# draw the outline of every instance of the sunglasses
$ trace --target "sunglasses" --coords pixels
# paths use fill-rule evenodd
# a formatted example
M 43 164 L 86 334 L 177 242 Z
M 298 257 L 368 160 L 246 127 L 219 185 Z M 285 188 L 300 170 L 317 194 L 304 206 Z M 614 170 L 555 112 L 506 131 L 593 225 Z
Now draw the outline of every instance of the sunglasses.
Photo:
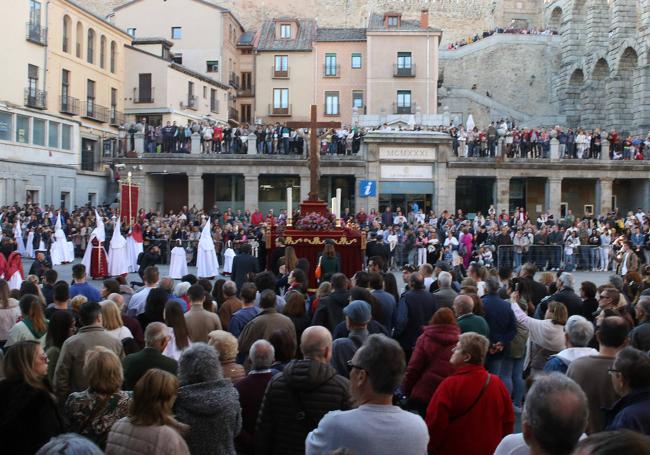
M 620 370 L 613 368 L 608 368 L 608 370 L 607 370 L 610 375 L 616 374 L 620 374 L 621 372 Z

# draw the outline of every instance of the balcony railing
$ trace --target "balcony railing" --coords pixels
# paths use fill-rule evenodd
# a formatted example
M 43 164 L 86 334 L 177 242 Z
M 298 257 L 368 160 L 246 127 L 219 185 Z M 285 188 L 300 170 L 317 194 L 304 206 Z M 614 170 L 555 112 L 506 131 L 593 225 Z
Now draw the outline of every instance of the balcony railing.
M 240 87 L 240 77 L 233 72 L 231 72 L 229 78 L 229 85 L 234 88 L 237 89 Z
M 79 99 L 68 96 L 60 96 L 60 112 L 62 113 L 74 115 L 79 115 L 80 111 L 80 104 Z
M 275 107 L 274 105 L 270 104 L 268 106 L 268 115 L 271 116 L 291 116 L 292 106 L 293 105 L 289 105 L 286 107 Z
M 26 23 L 26 39 L 31 42 L 42 45 L 47 45 L 47 28 L 42 27 L 38 24 L 30 22 Z
M 416 73 L 416 67 L 414 63 L 409 66 L 400 66 L 397 64 L 393 64 L 393 73 L 394 77 L 415 77 Z
M 240 97 L 251 97 L 255 96 L 255 90 L 254 85 L 249 85 L 251 86 L 240 88 L 237 92 L 237 96 Z
M 98 105 L 92 100 L 86 100 L 84 112 L 82 116 L 86 118 L 94 120 L 100 122 L 109 122 L 110 118 L 110 109 L 104 106 Z
M 145 90 L 143 91 L 134 86 L 133 91 L 133 103 L 138 104 L 154 103 L 155 87 L 151 87 L 150 90 Z
M 272 71 L 272 78 L 277 79 L 288 79 L 290 76 L 290 69 L 289 67 L 283 68 L 277 68 L 273 65 L 271 69 Z
M 219 113 L 219 100 L 217 99 L 211 99 L 210 104 L 210 111 L 213 113 Z
M 353 106 L 352 110 L 353 116 L 354 114 L 359 115 L 366 115 L 366 106 L 364 105 L 360 106 Z M 356 108 L 356 112 L 355 110 Z
M 326 77 L 340 77 L 340 65 L 336 64 L 335 65 L 329 64 L 324 64 L 323 67 L 323 76 Z
M 109 120 L 110 125 L 115 126 L 120 126 L 124 124 L 125 122 L 125 117 L 123 113 L 119 111 L 113 106 L 110 109 L 110 122 Z
M 229 120 L 239 121 L 239 113 L 236 108 L 231 108 L 233 107 L 229 108 Z
M 32 108 L 41 109 L 45 109 L 47 104 L 47 92 L 41 90 L 26 88 L 24 95 L 24 102 L 25 106 Z
M 407 114 L 415 114 L 416 112 L 416 104 L 414 103 L 409 104 L 411 105 L 406 106 L 402 105 L 398 105 L 398 103 L 393 103 L 392 108 L 393 115 L 394 114 L 400 115 Z
M 194 110 L 198 110 L 198 96 L 194 95 L 188 94 L 186 108 Z
M 324 104 L 323 107 L 323 112 L 325 116 L 339 116 L 341 115 L 340 110 L 340 104 L 333 104 L 335 105 L 329 104 L 331 105 Z

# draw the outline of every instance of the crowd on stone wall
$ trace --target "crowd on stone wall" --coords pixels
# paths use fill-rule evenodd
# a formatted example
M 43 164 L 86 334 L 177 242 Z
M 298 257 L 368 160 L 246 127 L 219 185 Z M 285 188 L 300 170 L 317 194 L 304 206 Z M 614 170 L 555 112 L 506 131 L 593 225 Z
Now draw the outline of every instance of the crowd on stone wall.
M 178 280 L 163 275 L 153 259 L 143 257 L 142 283 L 127 283 L 125 276 L 105 277 L 99 286 L 92 285 L 82 264 L 72 265 L 72 282 L 59 280 L 60 269 L 41 263 L 16 290 L 0 278 L 0 336 L 2 372 L 0 383 L 0 437 L 18 453 L 63 454 L 187 454 L 191 453 L 256 454 L 284 453 L 381 455 L 408 454 L 508 453 L 603 454 L 602 442 L 622 453 L 650 452 L 650 266 L 647 254 L 639 254 L 634 243 L 642 228 L 642 250 L 650 252 L 649 216 L 640 210 L 625 217 L 612 213 L 586 221 L 569 214 L 559 221 L 544 215 L 531 221 L 524 211 L 480 214 L 468 220 L 462 212 L 424 215 L 418 206 L 375 213 L 345 213 L 346 220 L 367 228 L 366 264 L 350 278 L 340 272 L 342 259 L 334 244 L 325 242 L 317 264 L 311 264 L 279 237 L 271 255 L 255 255 L 246 235 L 252 229 L 281 220 L 261 215 L 187 209 L 164 215 L 141 211 L 139 221 L 171 233 L 169 223 L 200 229 L 206 214 L 212 215 L 217 229 L 243 230 L 228 275 L 200 278 L 188 272 Z M 576 283 L 565 251 L 564 264 L 548 263 L 556 272 L 535 273 L 547 265 L 527 248 L 528 229 L 548 230 L 548 239 L 571 249 L 568 239 L 599 233 L 610 240 L 617 270 L 601 287 L 590 281 Z M 0 256 L 18 248 L 11 229 L 28 211 L 33 226 L 52 224 L 54 209 L 33 207 L 4 207 Z M 403 288 L 389 269 L 400 234 L 416 255 L 402 267 Z M 515 265 L 484 253 L 489 244 L 513 245 L 522 262 Z M 65 214 L 65 225 L 94 223 L 89 207 Z M 307 275 L 318 269 L 319 290 L 309 290 Z M 521 422 L 522 433 L 513 434 L 516 420 Z M 110 208 L 101 215 L 110 223 Z
M 504 28 L 498 27 L 492 30 L 473 35 L 457 41 L 453 43 L 449 43 L 446 50 L 454 50 L 459 49 L 465 46 L 497 34 L 508 34 L 531 35 L 540 35 L 544 36 L 549 35 L 558 35 L 557 31 L 550 28 L 545 29 L 532 27 L 530 28 L 521 28 L 514 26 Z

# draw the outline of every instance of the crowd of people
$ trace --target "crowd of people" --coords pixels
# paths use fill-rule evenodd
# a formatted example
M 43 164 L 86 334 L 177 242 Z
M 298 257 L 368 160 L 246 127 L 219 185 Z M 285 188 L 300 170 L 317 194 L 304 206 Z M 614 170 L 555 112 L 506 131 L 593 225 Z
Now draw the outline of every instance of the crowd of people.
M 447 50 L 454 50 L 459 49 L 465 46 L 489 37 L 496 34 L 509 34 L 532 35 L 540 35 L 544 36 L 549 35 L 558 35 L 557 31 L 549 28 L 543 29 L 533 27 L 531 28 L 520 28 L 513 25 L 506 28 L 498 27 L 492 30 L 483 32 L 483 33 L 468 37 L 447 45 Z
M 127 150 L 135 150 L 135 134 L 139 131 L 144 132 L 144 153 L 191 153 L 192 135 L 197 133 L 199 140 L 200 153 L 204 155 L 219 154 L 248 154 L 249 147 L 253 147 L 257 154 L 300 155 L 304 153 L 307 134 L 303 128 L 294 129 L 279 123 L 264 125 L 233 125 L 210 121 L 194 122 L 188 121 L 187 125 L 178 125 L 176 121 L 156 125 L 143 121 L 139 124 L 132 124 L 126 131 L 125 143 L 121 148 L 125 155 Z M 344 126 L 337 129 L 329 129 L 319 130 L 320 153 L 325 154 L 355 154 L 359 152 L 364 129 Z M 254 142 L 248 137 L 254 134 Z
M 490 123 L 486 129 L 480 129 L 476 126 L 467 130 L 464 126 L 447 128 L 453 140 L 452 146 L 455 156 L 464 157 L 496 157 L 499 139 L 503 137 L 502 152 L 504 157 L 515 158 L 547 159 L 551 157 L 551 139 L 557 139 L 559 143 L 559 158 L 568 159 L 601 159 L 603 139 L 609 142 L 609 158 L 613 160 L 650 160 L 650 133 L 645 137 L 619 133 L 616 129 L 606 132 L 599 129 L 590 130 L 582 128 L 565 128 L 558 126 L 551 128 L 522 128 L 504 120 Z
M 571 213 L 557 221 L 545 215 L 531 221 L 523 210 L 466 219 L 462 212 L 425 215 L 414 205 L 405 216 L 399 208 L 378 213 L 345 213 L 345 219 L 367 229 L 367 265 L 350 278 L 341 273 L 341 258 L 333 243 L 326 242 L 317 264 L 311 264 L 280 238 L 269 255 L 254 235 L 267 223 L 281 223 L 271 214 L 189 210 L 163 215 L 140 211 L 143 232 L 169 229 L 168 236 L 181 240 L 180 232 L 199 232 L 198 239 L 225 242 L 221 275 L 202 275 L 162 276 L 156 261 L 156 245 L 147 245 L 139 260 L 141 283 L 127 282 L 126 274 L 104 278 L 99 289 L 88 280 L 90 271 L 82 262 L 72 265 L 73 282 L 62 281 L 43 244 L 52 229 L 54 249 L 61 230 L 71 236 L 74 229 L 94 227 L 92 249 L 103 248 L 99 227 L 120 229 L 109 208 L 101 212 L 88 207 L 70 212 L 29 206 L 3 208 L 0 256 L 14 255 L 31 232 L 39 256 L 17 289 L 0 278 L 0 340 L 4 380 L 0 381 L 0 436 L 19 453 L 83 453 L 362 454 L 555 453 L 608 454 L 614 451 L 650 452 L 650 249 L 648 216 L 643 212 L 578 220 Z M 604 271 L 617 266 L 605 285 L 575 281 L 567 248 L 586 234 L 587 244 L 597 237 L 598 261 L 606 257 Z M 559 262 L 530 250 L 539 235 L 564 249 Z M 394 247 L 402 242 L 410 262 L 401 265 L 403 289 L 389 268 L 395 264 Z M 511 257 L 497 249 L 490 262 L 486 253 L 492 245 L 512 245 Z M 318 290 L 309 290 L 309 277 L 318 269 Z M 519 418 L 523 433 L 511 434 Z M 560 270 L 537 274 L 543 267 Z

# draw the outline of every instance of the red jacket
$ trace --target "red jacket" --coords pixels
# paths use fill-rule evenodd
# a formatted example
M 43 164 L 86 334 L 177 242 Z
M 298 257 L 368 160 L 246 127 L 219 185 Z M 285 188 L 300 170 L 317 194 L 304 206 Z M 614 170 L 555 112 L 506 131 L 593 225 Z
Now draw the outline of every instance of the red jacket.
M 251 216 L 251 224 L 256 226 L 264 221 L 264 216 L 261 212 L 257 211 L 255 211 Z
M 426 422 L 429 429 L 430 439 L 428 450 L 439 455 L 471 454 L 476 455 L 492 455 L 502 438 L 513 432 L 514 416 L 512 403 L 509 392 L 497 376 L 491 375 L 490 382 L 480 399 L 469 412 L 464 414 L 470 408 L 486 382 L 487 372 L 483 366 L 467 364 L 457 370 L 454 374 L 443 380 L 435 392 L 427 409 Z
M 454 373 L 455 369 L 449 362 L 454 345 L 458 342 L 460 331 L 458 325 L 436 324 L 424 327 L 422 335 L 417 339 L 414 351 L 407 367 L 402 387 L 403 392 L 411 398 L 424 403 L 428 403 L 439 384 L 448 376 Z

